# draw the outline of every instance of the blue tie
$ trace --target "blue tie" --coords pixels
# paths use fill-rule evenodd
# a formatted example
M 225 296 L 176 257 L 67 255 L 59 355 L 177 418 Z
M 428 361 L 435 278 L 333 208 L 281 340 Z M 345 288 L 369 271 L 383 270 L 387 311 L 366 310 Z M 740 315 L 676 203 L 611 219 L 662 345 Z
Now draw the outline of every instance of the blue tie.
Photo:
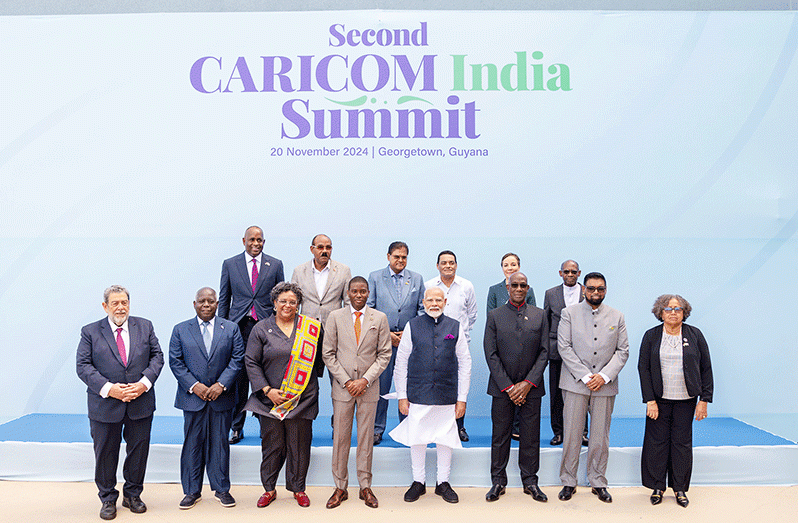
M 209 354 L 212 341 L 212 336 L 208 327 L 210 323 L 206 321 L 202 323 L 202 334 L 205 347 L 206 351 L 206 354 Z
M 402 291 L 401 287 L 402 277 L 400 274 L 395 274 L 393 275 L 394 281 L 396 294 L 397 302 L 400 302 L 402 297 Z

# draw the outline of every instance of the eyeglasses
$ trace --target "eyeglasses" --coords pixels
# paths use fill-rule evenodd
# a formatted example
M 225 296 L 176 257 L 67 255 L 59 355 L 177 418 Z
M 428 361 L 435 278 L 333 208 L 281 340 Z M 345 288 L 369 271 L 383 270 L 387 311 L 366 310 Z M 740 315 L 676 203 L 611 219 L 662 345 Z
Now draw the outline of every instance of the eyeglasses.
M 298 302 L 294 300 L 291 300 L 279 299 L 275 302 L 279 305 L 285 305 L 294 306 L 294 307 L 298 305 Z
M 602 286 L 596 287 L 590 286 L 586 286 L 585 288 L 588 293 L 596 293 L 594 292 L 602 293 L 606 292 L 606 287 Z
M 521 283 L 515 282 L 508 285 L 512 288 L 528 288 L 528 284 L 524 283 Z
M 676 313 L 683 311 L 683 308 L 681 307 L 667 307 L 662 310 L 665 312 L 678 312 Z
M 563 274 L 572 275 L 578 274 L 579 271 L 575 270 L 563 270 L 561 271 Z

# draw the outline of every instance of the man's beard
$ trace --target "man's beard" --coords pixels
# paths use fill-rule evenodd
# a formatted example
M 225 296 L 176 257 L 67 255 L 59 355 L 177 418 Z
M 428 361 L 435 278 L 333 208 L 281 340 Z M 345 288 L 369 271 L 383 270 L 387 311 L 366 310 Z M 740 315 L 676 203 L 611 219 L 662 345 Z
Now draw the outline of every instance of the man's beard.
M 426 310 L 426 313 L 433 318 L 436 319 L 442 315 L 443 314 L 443 310 L 441 309 L 436 310 L 438 311 L 434 311 Z
M 586 296 L 586 300 L 589 304 L 594 306 L 598 306 L 603 302 L 604 298 L 604 296 L 602 296 L 598 298 L 590 297 Z

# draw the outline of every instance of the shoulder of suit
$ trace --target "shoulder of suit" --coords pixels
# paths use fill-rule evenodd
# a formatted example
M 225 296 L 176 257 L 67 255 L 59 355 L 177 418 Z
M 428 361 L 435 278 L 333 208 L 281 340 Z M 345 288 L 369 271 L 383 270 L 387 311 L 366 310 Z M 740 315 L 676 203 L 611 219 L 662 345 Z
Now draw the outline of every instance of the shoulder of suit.
M 281 260 L 278 259 L 274 257 L 264 253 L 262 253 L 262 262 L 267 262 L 277 264 L 282 264 Z
M 563 285 L 561 284 L 546 290 L 546 294 L 551 294 L 553 295 L 557 293 L 558 291 L 562 289 Z
M 152 322 L 149 320 L 142 317 L 130 316 L 129 315 L 128 320 L 129 325 L 136 325 L 134 324 L 147 325 L 151 327 L 152 327 Z
M 245 258 L 245 252 L 242 252 L 238 254 L 229 258 L 225 259 L 223 263 L 225 264 L 232 263 L 238 260 L 244 260 Z
M 330 260 L 331 268 L 331 269 L 336 270 L 349 271 L 351 272 L 350 268 L 346 265 L 342 263 L 335 260 Z

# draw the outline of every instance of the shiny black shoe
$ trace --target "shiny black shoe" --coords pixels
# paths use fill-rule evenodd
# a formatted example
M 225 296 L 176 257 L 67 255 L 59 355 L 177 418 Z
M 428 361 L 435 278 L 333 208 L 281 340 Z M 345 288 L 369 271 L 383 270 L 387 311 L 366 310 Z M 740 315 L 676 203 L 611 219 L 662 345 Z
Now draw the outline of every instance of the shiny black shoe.
M 563 444 L 563 439 L 562 435 L 556 435 L 549 441 L 550 445 L 554 446 L 558 446 Z
M 379 434 L 375 433 L 373 437 L 373 445 L 375 445 L 375 446 L 380 444 L 382 440 L 382 434 Z
M 573 495 L 576 491 L 576 487 L 568 486 L 564 486 L 561 490 L 558 495 L 558 499 L 562 501 L 567 501 L 571 499 Z
M 450 482 L 442 482 L 436 486 L 435 490 L 435 494 L 441 496 L 446 502 L 451 503 L 458 503 L 459 499 L 458 495 L 454 491 L 449 483 Z
M 404 501 L 409 502 L 414 502 L 418 500 L 420 496 L 426 494 L 426 489 L 425 485 L 419 482 L 414 481 L 404 495 Z
M 465 427 L 461 427 L 458 432 L 459 438 L 462 442 L 468 442 L 470 438 L 469 437 L 468 433 L 466 431 Z
M 236 444 L 243 440 L 243 432 L 241 431 L 234 430 L 231 434 L 229 441 L 230 444 Z
M 588 447 L 589 445 L 589 440 L 587 436 L 583 435 L 582 438 L 582 446 L 584 447 Z
M 654 489 L 650 497 L 650 501 L 652 505 L 657 505 L 661 503 L 663 499 L 663 491 L 659 489 Z
M 677 491 L 675 492 L 676 500 L 677 504 L 678 504 L 682 507 L 687 507 L 689 503 L 689 501 L 686 495 L 686 492 L 682 491 Z
M 123 497 L 122 507 L 129 508 L 131 512 L 138 514 L 145 513 L 147 509 L 146 505 L 139 496 L 133 496 L 129 497 Z
M 505 486 L 500 485 L 495 483 L 491 488 L 486 495 L 486 501 L 491 502 L 498 500 L 501 495 L 505 494 L 506 490 Z
M 595 495 L 597 495 L 599 500 L 606 503 L 612 503 L 612 498 L 606 487 L 592 487 L 591 492 Z
M 534 500 L 540 502 L 547 502 L 548 499 L 545 493 L 544 494 L 537 484 L 530 484 L 523 487 L 523 492 L 526 494 L 531 495 Z
M 111 520 L 115 518 L 117 514 L 116 503 L 111 501 L 103 502 L 99 515 L 101 519 L 106 520 Z

